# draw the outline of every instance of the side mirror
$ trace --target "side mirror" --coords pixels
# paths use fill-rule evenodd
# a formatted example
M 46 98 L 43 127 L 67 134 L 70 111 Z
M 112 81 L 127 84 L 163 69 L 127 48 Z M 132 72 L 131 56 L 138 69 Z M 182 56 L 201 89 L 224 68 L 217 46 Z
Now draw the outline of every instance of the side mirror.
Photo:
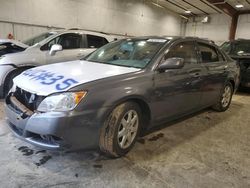
M 167 59 L 159 65 L 157 69 L 159 72 L 163 72 L 168 69 L 179 69 L 183 67 L 184 65 L 184 59 L 182 58 L 172 57 L 174 58 L 169 58 Z
M 237 55 L 241 56 L 244 55 L 244 51 L 239 51 L 238 50 Z
M 56 54 L 56 52 L 61 51 L 63 50 L 62 46 L 58 44 L 54 44 L 54 46 L 53 44 L 50 50 L 49 54 L 52 56 Z

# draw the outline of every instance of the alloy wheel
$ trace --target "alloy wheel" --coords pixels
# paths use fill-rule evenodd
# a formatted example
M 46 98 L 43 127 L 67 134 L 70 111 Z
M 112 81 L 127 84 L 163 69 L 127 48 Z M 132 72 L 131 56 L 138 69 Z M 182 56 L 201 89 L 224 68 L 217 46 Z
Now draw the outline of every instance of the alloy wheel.
M 226 86 L 224 89 L 224 94 L 223 92 L 221 103 L 224 108 L 228 106 L 230 102 L 232 93 L 232 91 L 230 86 Z
M 124 149 L 128 148 L 133 142 L 137 134 L 138 129 L 139 125 L 139 120 L 137 112 L 134 110 L 129 110 L 123 117 L 119 126 L 118 131 L 118 143 L 121 148 Z

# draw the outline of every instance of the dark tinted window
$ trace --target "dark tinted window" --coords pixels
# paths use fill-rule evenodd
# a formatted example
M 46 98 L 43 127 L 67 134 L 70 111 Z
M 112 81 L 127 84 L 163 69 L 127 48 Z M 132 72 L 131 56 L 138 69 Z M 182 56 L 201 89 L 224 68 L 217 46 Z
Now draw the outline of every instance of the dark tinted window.
M 195 48 L 195 46 L 193 42 L 184 42 L 180 43 L 171 48 L 167 54 L 166 53 L 165 59 L 174 57 L 183 58 L 185 63 L 191 64 L 192 63 L 197 63 L 197 54 Z
M 64 34 L 57 37 L 53 39 L 41 48 L 41 50 L 48 50 L 50 49 L 52 45 L 56 44 L 60 44 L 61 45 L 63 49 L 75 49 L 80 48 L 81 45 L 82 35 L 77 34 L 73 34 L 69 33 L 71 34 Z
M 219 60 L 219 59 L 216 49 L 212 46 L 205 44 L 199 43 L 199 48 L 201 56 L 201 58 L 203 63 L 207 63 L 218 62 Z
M 61 36 L 58 42 L 61 46 L 62 44 L 63 49 L 75 49 L 80 48 L 80 47 L 82 36 L 78 34 L 65 34 Z
M 97 36 L 91 35 L 87 35 L 87 38 L 88 48 L 98 48 L 108 43 L 108 42 L 105 38 Z

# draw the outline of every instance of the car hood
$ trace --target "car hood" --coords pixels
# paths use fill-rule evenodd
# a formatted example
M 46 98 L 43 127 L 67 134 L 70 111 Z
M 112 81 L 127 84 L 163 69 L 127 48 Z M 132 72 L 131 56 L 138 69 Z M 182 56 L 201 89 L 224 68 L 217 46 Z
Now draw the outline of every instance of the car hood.
M 73 61 L 62 63 L 53 64 L 30 69 L 24 72 L 18 76 L 14 78 L 14 85 L 22 89 L 31 93 L 43 96 L 47 96 L 51 94 L 59 92 L 66 91 L 78 85 L 105 78 L 134 72 L 138 71 L 141 69 L 105 64 L 86 61 L 78 60 L 77 61 Z
M 29 46 L 21 42 L 15 40 L 9 39 L 0 39 L 0 45 L 3 44 L 8 43 L 12 43 L 23 48 L 28 48 Z
M 39 59 L 40 57 L 38 52 L 37 54 L 36 48 L 38 47 L 32 47 L 34 46 L 26 48 L 24 51 L 23 51 L 16 53 L 4 54 L 6 55 L 1 56 L 0 61 L 0 65 L 9 64 L 13 64 L 18 66 L 19 65 L 36 65 L 38 61 L 39 62 L 44 63 Z

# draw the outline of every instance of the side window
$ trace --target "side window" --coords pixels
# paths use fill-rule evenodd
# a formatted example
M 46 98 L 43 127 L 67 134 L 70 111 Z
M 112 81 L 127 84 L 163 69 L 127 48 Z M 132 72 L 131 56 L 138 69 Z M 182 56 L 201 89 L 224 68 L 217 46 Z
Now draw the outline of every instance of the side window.
M 58 43 L 60 36 L 59 36 L 55 38 L 50 41 L 41 47 L 41 50 L 44 51 L 51 50 L 49 49 L 53 46 L 51 45 L 57 44 L 58 44 Z
M 46 50 L 50 50 L 50 49 L 54 44 L 58 44 L 62 45 L 62 48 L 65 49 L 75 49 L 80 48 L 82 37 L 81 35 L 77 34 L 73 34 L 69 33 L 71 34 L 64 34 L 53 39 L 43 46 L 42 45 L 41 50 L 45 51 Z
M 62 45 L 62 48 L 65 49 L 76 49 L 80 48 L 82 37 L 81 35 L 77 34 L 65 34 L 61 36 L 58 41 L 58 44 Z
M 54 39 L 49 42 L 48 41 L 47 47 L 48 45 L 48 50 L 53 46 L 51 45 L 57 44 L 58 44 L 58 43 L 60 36 L 55 38 Z
M 184 60 L 185 64 L 190 64 L 197 63 L 197 55 L 194 42 L 184 42 L 180 43 L 171 48 L 167 54 L 166 53 L 165 59 L 170 58 L 176 57 L 185 59 Z
M 98 48 L 108 43 L 108 42 L 105 38 L 97 36 L 91 35 L 87 35 L 87 38 L 88 48 Z
M 203 63 L 209 63 L 218 62 L 219 60 L 219 59 L 216 49 L 212 46 L 206 44 L 200 43 L 198 43 L 201 56 L 202 62 Z

